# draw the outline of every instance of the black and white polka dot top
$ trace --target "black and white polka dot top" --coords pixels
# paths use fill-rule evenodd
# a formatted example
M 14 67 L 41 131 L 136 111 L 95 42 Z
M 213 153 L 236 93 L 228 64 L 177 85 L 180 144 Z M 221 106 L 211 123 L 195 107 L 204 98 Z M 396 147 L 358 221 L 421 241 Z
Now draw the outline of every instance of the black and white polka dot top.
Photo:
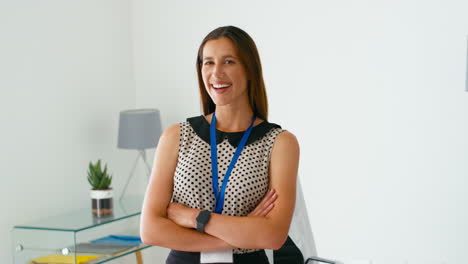
M 253 127 L 252 131 L 241 154 L 238 159 L 236 164 L 232 171 L 226 188 L 224 206 L 222 214 L 232 216 L 247 216 L 258 205 L 269 190 L 269 179 L 268 172 L 270 156 L 274 141 L 277 135 L 284 131 L 279 125 L 265 121 Z M 212 185 L 211 156 L 209 128 L 209 122 L 202 116 L 189 118 L 180 124 L 180 137 L 178 161 L 174 177 L 174 184 L 172 201 L 180 203 L 192 208 L 214 211 L 215 201 Z M 222 185 L 225 173 L 244 132 L 225 132 L 218 130 L 216 134 L 219 178 L 218 186 Z M 236 254 L 242 254 L 256 251 L 259 249 L 243 249 L 237 248 L 232 251 Z

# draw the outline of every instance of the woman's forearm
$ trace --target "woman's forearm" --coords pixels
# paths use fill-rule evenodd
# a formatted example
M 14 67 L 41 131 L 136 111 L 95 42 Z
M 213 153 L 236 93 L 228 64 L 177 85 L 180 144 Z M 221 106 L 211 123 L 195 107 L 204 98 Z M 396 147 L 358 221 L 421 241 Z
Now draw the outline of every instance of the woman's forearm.
M 269 218 L 257 216 L 245 217 L 229 216 L 212 213 L 209 221 L 205 227 L 205 232 L 215 237 L 219 238 L 236 247 L 255 249 L 253 248 L 276 249 L 281 247 L 285 241 L 288 233 L 280 233 L 282 229 L 287 231 L 289 229 L 279 228 L 275 228 Z
M 232 248 L 235 247 L 222 240 L 209 234 L 201 233 L 195 230 L 179 226 L 167 218 L 160 217 L 156 217 L 152 220 L 146 222 L 142 221 L 141 228 L 141 232 L 140 232 L 143 243 L 150 245 L 159 246 L 182 251 L 199 252 L 221 250 Z

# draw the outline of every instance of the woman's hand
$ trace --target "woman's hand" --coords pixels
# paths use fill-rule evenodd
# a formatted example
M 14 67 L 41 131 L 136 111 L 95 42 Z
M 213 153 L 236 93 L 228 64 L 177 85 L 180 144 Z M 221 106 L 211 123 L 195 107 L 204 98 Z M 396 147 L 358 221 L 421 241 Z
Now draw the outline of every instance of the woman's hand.
M 167 209 L 167 217 L 174 222 L 180 226 L 188 228 L 196 228 L 196 218 L 201 210 L 191 208 L 179 203 L 172 203 L 174 202 L 170 203 Z
M 247 215 L 250 216 L 265 216 L 273 209 L 274 205 L 274 203 L 278 197 L 274 189 L 271 189 L 265 196 L 263 199 L 252 212 Z

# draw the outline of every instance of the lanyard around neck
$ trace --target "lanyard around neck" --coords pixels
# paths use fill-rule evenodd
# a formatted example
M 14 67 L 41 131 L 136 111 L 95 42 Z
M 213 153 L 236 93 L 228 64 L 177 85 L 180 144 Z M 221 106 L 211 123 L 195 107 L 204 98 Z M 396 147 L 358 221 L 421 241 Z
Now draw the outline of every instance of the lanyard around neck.
M 254 122 L 256 118 L 254 114 L 251 124 L 247 130 L 245 131 L 239 144 L 231 161 L 224 177 L 222 185 L 221 190 L 219 190 L 218 181 L 218 171 L 217 154 L 216 131 L 216 120 L 215 113 L 213 113 L 210 126 L 210 137 L 211 153 L 212 175 L 212 182 L 214 194 L 216 201 L 215 211 L 214 212 L 219 214 L 222 212 L 224 203 L 224 197 L 225 191 L 231 172 L 235 165 L 239 157 L 252 130 Z

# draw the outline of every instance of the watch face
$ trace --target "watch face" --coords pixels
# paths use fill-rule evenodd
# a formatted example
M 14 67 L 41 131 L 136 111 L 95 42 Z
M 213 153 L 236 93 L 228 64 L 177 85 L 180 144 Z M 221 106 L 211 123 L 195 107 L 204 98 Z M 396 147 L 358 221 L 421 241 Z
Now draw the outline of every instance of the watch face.
M 196 220 L 197 220 L 198 223 L 206 224 L 208 221 L 210 216 L 210 212 L 208 211 L 202 211 L 198 216 Z
M 204 232 L 204 228 L 205 226 L 209 220 L 211 215 L 210 211 L 205 210 L 201 212 L 200 212 L 196 219 L 197 224 L 197 228 L 196 229 L 200 232 Z

